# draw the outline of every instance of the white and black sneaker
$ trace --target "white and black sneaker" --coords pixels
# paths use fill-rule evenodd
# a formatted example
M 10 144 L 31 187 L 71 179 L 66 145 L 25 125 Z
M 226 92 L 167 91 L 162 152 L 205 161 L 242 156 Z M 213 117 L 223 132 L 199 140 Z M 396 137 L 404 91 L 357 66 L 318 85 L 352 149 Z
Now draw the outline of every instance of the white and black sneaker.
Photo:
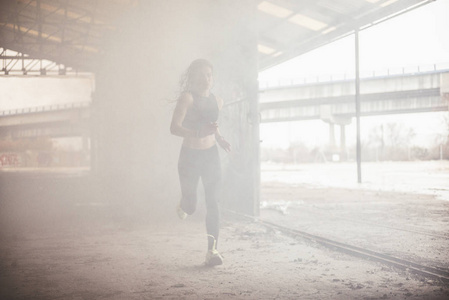
M 223 258 L 220 254 L 216 249 L 211 249 L 213 250 L 209 250 L 206 255 L 205 265 L 208 266 L 212 266 L 221 265 L 223 262 Z
M 176 209 L 177 214 L 180 219 L 182 220 L 187 219 L 185 218 L 189 215 L 187 213 L 183 211 L 180 204 L 179 203 Z

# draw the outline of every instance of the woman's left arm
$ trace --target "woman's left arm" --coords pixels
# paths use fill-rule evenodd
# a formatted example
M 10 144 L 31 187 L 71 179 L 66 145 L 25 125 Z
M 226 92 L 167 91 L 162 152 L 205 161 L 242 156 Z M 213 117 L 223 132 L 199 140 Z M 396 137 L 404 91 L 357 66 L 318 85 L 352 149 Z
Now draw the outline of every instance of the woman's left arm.
M 227 152 L 231 152 L 231 144 L 225 140 L 225 139 L 220 133 L 219 129 L 217 127 L 217 130 L 215 134 L 215 138 L 217 142 L 220 146 L 221 147 Z

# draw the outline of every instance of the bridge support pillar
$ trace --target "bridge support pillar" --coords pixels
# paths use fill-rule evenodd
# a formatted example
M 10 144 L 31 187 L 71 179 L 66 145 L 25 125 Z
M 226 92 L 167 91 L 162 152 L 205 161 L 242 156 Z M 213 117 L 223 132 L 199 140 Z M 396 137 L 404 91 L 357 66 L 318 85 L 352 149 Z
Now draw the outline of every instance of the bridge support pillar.
M 321 119 L 325 122 L 329 124 L 329 150 L 333 155 L 335 154 L 339 155 L 339 160 L 346 160 L 347 158 L 346 141 L 346 137 L 345 126 L 350 124 L 352 120 L 350 117 L 344 117 L 336 116 L 332 114 L 330 105 L 321 105 L 320 108 Z M 335 136 L 335 125 L 340 125 L 340 147 L 337 147 Z
M 340 125 L 340 159 L 344 161 L 347 160 L 347 156 L 346 141 L 346 136 L 345 125 L 341 124 L 343 125 Z
M 329 123 L 329 144 L 332 149 L 336 148 L 335 133 L 335 127 L 333 123 Z
M 90 161 L 90 140 L 88 134 L 84 133 L 82 135 L 82 157 L 80 163 L 83 167 L 87 165 Z
M 328 122 L 329 124 L 329 150 L 334 154 L 338 154 L 339 156 L 339 160 L 343 161 L 347 160 L 346 137 L 346 133 L 345 126 L 349 124 L 336 123 L 332 123 Z M 337 145 L 335 135 L 335 125 L 339 125 L 340 127 L 340 143 L 341 144 Z M 350 120 L 349 118 L 349 122 L 350 124 Z
M 329 147 L 331 152 L 336 154 L 339 153 L 339 160 L 347 160 L 346 138 L 346 133 L 345 128 L 346 124 L 329 123 Z M 337 145 L 335 135 L 335 125 L 339 125 L 340 127 L 340 143 L 341 144 Z

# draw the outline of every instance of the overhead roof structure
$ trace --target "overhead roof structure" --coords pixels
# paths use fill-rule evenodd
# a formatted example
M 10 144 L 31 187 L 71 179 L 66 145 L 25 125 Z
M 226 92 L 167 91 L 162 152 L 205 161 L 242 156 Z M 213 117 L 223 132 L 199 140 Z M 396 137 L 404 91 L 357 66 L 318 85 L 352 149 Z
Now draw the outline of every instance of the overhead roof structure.
M 0 47 L 22 53 L 29 59 L 46 59 L 70 68 L 85 71 L 91 71 L 95 58 L 103 53 L 105 46 L 103 42 L 104 37 L 119 30 L 115 24 L 117 19 L 128 10 L 138 3 L 134 0 L 78 0 L 74 1 L 66 0 L 2 0 L 0 10 Z
M 257 23 L 259 35 L 259 69 L 265 69 L 310 51 L 352 33 L 356 30 L 361 30 L 413 9 L 434 1 L 414 0 L 304 0 L 300 1 L 288 0 L 259 1 L 258 8 Z
M 92 71 L 97 57 L 106 51 L 105 37 L 113 35 L 120 30 L 117 20 L 127 11 L 139 4 L 139 0 L 2 0 L 0 4 L 0 48 L 12 50 L 23 54 L 20 59 L 37 60 L 45 59 L 81 71 Z M 258 33 L 259 69 L 265 69 L 329 43 L 358 29 L 363 29 L 388 18 L 428 3 L 435 0 L 258 0 L 254 2 L 256 6 L 256 19 L 254 25 Z M 1 54 L 3 61 L 3 72 L 7 67 L 5 61 L 9 59 L 13 60 L 18 58 L 9 56 L 4 50 Z

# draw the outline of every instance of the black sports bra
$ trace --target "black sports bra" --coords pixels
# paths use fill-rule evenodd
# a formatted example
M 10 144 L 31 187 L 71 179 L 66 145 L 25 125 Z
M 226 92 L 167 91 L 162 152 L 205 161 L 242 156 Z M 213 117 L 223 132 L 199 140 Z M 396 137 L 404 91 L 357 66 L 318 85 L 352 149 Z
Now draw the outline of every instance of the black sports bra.
M 191 92 L 193 99 L 193 105 L 188 110 L 185 117 L 183 122 L 183 126 L 189 129 L 198 130 L 205 125 L 218 120 L 219 110 L 216 98 L 211 92 L 208 97 L 202 96 Z

